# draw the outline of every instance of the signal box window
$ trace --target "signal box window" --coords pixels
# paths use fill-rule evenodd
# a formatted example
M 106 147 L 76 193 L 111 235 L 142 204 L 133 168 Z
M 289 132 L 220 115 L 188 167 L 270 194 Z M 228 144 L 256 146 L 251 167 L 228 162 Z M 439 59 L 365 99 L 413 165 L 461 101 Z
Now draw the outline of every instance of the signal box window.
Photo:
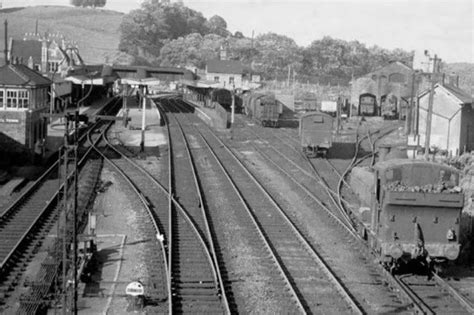
M 21 89 L 17 90 L 13 90 L 7 89 L 6 92 L 6 109 L 27 109 L 29 104 L 29 93 L 27 90 Z

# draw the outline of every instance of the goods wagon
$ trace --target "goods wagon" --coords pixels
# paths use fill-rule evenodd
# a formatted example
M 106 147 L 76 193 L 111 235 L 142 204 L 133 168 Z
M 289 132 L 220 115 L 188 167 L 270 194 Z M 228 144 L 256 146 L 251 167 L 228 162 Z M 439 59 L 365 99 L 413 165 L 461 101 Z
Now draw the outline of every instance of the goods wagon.
M 382 263 L 393 272 L 401 266 L 411 262 L 417 261 L 436 269 L 443 269 L 447 262 L 458 257 L 460 250 L 459 235 L 461 214 L 464 197 L 459 186 L 459 174 L 457 170 L 448 166 L 432 162 L 404 159 L 395 159 L 377 163 L 372 169 L 360 169 L 352 171 L 350 183 L 352 188 L 360 198 L 363 205 L 356 214 L 359 230 L 379 256 Z
M 300 120 L 299 129 L 299 134 L 301 141 L 301 146 L 303 151 L 308 157 L 313 158 L 319 155 L 326 156 L 328 151 L 332 145 L 332 135 L 334 120 L 333 116 L 320 112 L 312 112 L 302 116 Z
M 258 121 L 265 127 L 278 127 L 278 120 L 281 113 L 281 106 L 273 94 L 269 93 L 265 94 L 257 93 L 248 93 L 242 97 L 244 109 L 244 113 L 248 116 Z
M 359 108 L 358 112 L 359 116 L 376 116 L 377 114 L 377 104 L 375 96 L 371 94 L 364 94 L 360 96 L 359 103 Z

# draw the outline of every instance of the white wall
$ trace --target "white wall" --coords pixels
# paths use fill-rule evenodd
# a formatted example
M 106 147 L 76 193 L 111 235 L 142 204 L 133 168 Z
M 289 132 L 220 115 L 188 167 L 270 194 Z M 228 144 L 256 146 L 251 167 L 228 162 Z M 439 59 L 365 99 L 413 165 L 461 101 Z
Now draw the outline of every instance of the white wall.
M 433 111 L 431 127 L 430 147 L 436 146 L 444 150 L 448 150 L 453 155 L 460 151 L 461 112 L 461 107 L 458 101 L 453 97 L 448 95 L 443 88 L 436 88 L 433 103 Z M 420 145 L 424 146 L 425 142 L 426 128 L 426 122 L 429 99 L 429 92 L 420 98 L 419 128 L 420 140 Z

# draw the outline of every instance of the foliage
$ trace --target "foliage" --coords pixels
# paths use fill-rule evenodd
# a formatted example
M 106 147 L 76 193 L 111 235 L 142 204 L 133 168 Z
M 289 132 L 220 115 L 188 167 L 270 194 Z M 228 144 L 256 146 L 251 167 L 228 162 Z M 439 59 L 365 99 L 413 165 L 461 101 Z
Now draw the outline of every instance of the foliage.
M 70 0 L 70 3 L 75 6 L 78 7 L 104 7 L 106 4 L 106 0 Z
M 212 16 L 207 23 L 208 28 L 210 33 L 212 33 L 223 37 L 227 37 L 230 33 L 227 29 L 227 24 L 225 20 L 221 17 L 217 15 Z
M 134 10 L 124 16 L 120 27 L 121 37 L 119 49 L 135 56 L 147 59 L 153 63 L 158 63 L 159 59 L 160 51 L 165 44 L 170 41 L 194 33 L 204 35 L 208 33 L 208 29 L 207 20 L 198 12 L 181 5 L 171 4 L 162 4 L 154 1 L 150 2 L 142 2 L 141 9 Z

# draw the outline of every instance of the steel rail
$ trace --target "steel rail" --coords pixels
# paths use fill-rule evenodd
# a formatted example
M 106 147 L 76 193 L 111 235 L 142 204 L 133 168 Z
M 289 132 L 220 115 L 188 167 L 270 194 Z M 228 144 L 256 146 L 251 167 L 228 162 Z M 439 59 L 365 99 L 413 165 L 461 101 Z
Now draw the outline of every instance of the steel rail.
M 196 234 L 198 241 L 202 244 L 206 258 L 209 262 L 210 266 L 213 266 L 213 261 L 208 249 L 205 241 L 202 237 L 189 214 L 175 198 L 166 188 L 144 169 L 129 158 L 124 155 L 112 145 L 109 142 L 106 137 L 104 137 L 105 143 L 117 153 L 125 160 L 136 169 L 152 182 L 165 194 L 169 195 L 171 199 L 173 205 L 178 209 L 178 213 L 182 215 L 191 228 L 192 231 Z M 172 239 L 171 234 L 167 236 L 168 242 L 168 253 L 172 252 L 173 249 L 170 245 L 170 240 Z M 169 267 L 168 269 L 170 274 L 168 278 L 172 279 L 171 268 L 173 262 L 172 260 L 168 262 Z M 169 306 L 170 313 L 173 313 L 173 307 L 172 303 L 173 297 L 173 293 L 170 297 L 170 308 Z M 171 231 L 172 225 L 171 223 L 169 232 Z
M 211 233 L 208 215 L 207 213 L 208 211 L 205 205 L 202 194 L 202 188 L 199 182 L 198 177 L 197 171 L 195 165 L 194 159 L 190 149 L 189 144 L 182 125 L 176 117 L 177 114 L 171 113 L 171 115 L 175 120 L 179 128 L 180 133 L 184 142 L 188 158 L 188 161 L 190 165 L 194 183 L 198 197 L 202 215 L 204 222 L 211 254 L 212 255 L 214 267 L 213 268 L 214 276 L 216 283 L 216 287 L 218 287 L 222 298 L 225 311 L 229 314 L 231 313 L 229 304 L 223 281 L 219 263 L 212 235 Z M 167 116 L 162 108 L 158 109 L 159 105 L 154 102 L 152 102 L 160 112 L 163 115 Z M 169 128 L 169 124 L 168 122 L 167 127 L 169 137 L 171 138 L 171 134 Z
M 365 314 L 364 310 L 358 304 L 347 290 L 339 279 L 324 260 L 320 254 L 310 245 L 306 239 L 297 228 L 285 212 L 278 204 L 265 188 L 259 181 L 248 169 L 229 147 L 215 134 L 211 128 L 207 127 L 207 129 L 210 133 L 228 153 L 253 182 L 257 186 L 278 212 L 288 225 L 300 242 L 305 248 L 308 253 L 312 256 L 314 260 L 321 268 L 330 282 L 332 282 L 335 288 L 344 299 L 350 308 L 357 314 Z M 202 134 L 201 131 L 199 131 L 203 139 L 211 150 L 212 150 L 207 140 Z M 221 162 L 219 163 L 226 174 L 230 177 Z M 299 298 L 295 290 L 294 292 L 295 296 Z M 218 159 L 214 151 L 213 155 Z M 303 306 L 300 301 L 301 308 Z
M 26 229 L 24 233 L 6 256 L 0 263 L 0 270 L 3 269 L 7 262 L 16 251 L 36 224 L 43 214 L 56 200 L 59 193 L 64 188 L 64 183 L 63 181 L 57 190 L 52 196 L 42 210 L 39 211 L 36 217 L 30 224 Z M 78 162 L 78 167 L 81 169 L 91 151 L 91 148 L 88 149 L 81 158 Z M 41 178 L 43 181 L 46 177 L 43 176 L 49 176 L 50 174 L 59 163 L 58 160 L 53 166 L 49 168 Z M 68 175 L 67 180 L 69 181 L 74 175 L 78 170 L 74 170 Z M 33 193 L 29 190 L 21 196 L 28 196 Z M 15 204 L 15 208 L 21 206 L 20 204 Z M 40 182 L 39 179 L 37 180 L 38 186 Z M 96 123 L 93 128 L 98 127 Z M 83 135 L 82 139 L 86 136 L 87 135 Z
M 148 201 L 145 196 L 133 182 L 130 177 L 126 175 L 124 171 L 117 165 L 108 158 L 107 159 L 106 155 L 96 146 L 99 141 L 95 143 L 91 143 L 94 150 L 118 172 L 124 179 L 129 185 L 135 193 L 144 207 L 151 221 L 156 234 L 155 234 L 158 242 L 160 245 L 163 256 L 163 262 L 165 269 L 166 274 L 169 275 L 169 267 L 167 259 L 167 251 L 166 246 L 164 243 L 164 231 L 161 231 L 158 225 L 158 223 Z M 102 133 L 99 138 L 105 139 L 105 134 L 114 122 L 110 122 Z M 171 298 L 171 292 L 169 283 L 171 278 L 167 277 L 167 282 L 168 294 L 170 300 Z M 105 141 L 109 146 L 108 141 Z M 122 157 L 125 155 L 121 155 Z
M 474 306 L 454 288 L 437 274 L 436 273 L 432 273 L 432 275 L 431 275 L 438 285 L 447 292 L 459 303 L 471 314 L 474 314 Z
M 355 231 L 350 218 L 340 205 L 341 200 L 336 200 L 334 196 L 337 194 L 327 183 L 323 177 L 319 174 L 314 166 L 307 157 L 303 155 L 301 151 L 297 150 L 288 144 L 288 146 L 306 161 L 313 172 L 308 171 L 289 158 L 274 146 L 270 145 L 270 147 L 275 153 L 283 158 L 306 175 L 311 178 L 325 190 L 330 199 L 334 204 L 337 210 L 342 216 L 343 223 L 338 217 L 339 223 L 346 225 L 349 229 L 353 229 Z M 294 176 L 283 170 L 283 168 L 273 161 L 273 159 L 260 148 L 254 144 L 251 145 L 269 161 L 288 176 L 293 181 L 305 191 L 308 196 L 314 200 L 327 211 L 329 215 L 335 217 L 332 210 L 322 203 L 322 201 L 312 193 L 298 181 L 294 180 Z M 261 137 L 256 132 L 252 131 L 252 133 L 260 139 L 266 141 Z M 274 137 L 283 140 L 279 137 L 273 134 Z

